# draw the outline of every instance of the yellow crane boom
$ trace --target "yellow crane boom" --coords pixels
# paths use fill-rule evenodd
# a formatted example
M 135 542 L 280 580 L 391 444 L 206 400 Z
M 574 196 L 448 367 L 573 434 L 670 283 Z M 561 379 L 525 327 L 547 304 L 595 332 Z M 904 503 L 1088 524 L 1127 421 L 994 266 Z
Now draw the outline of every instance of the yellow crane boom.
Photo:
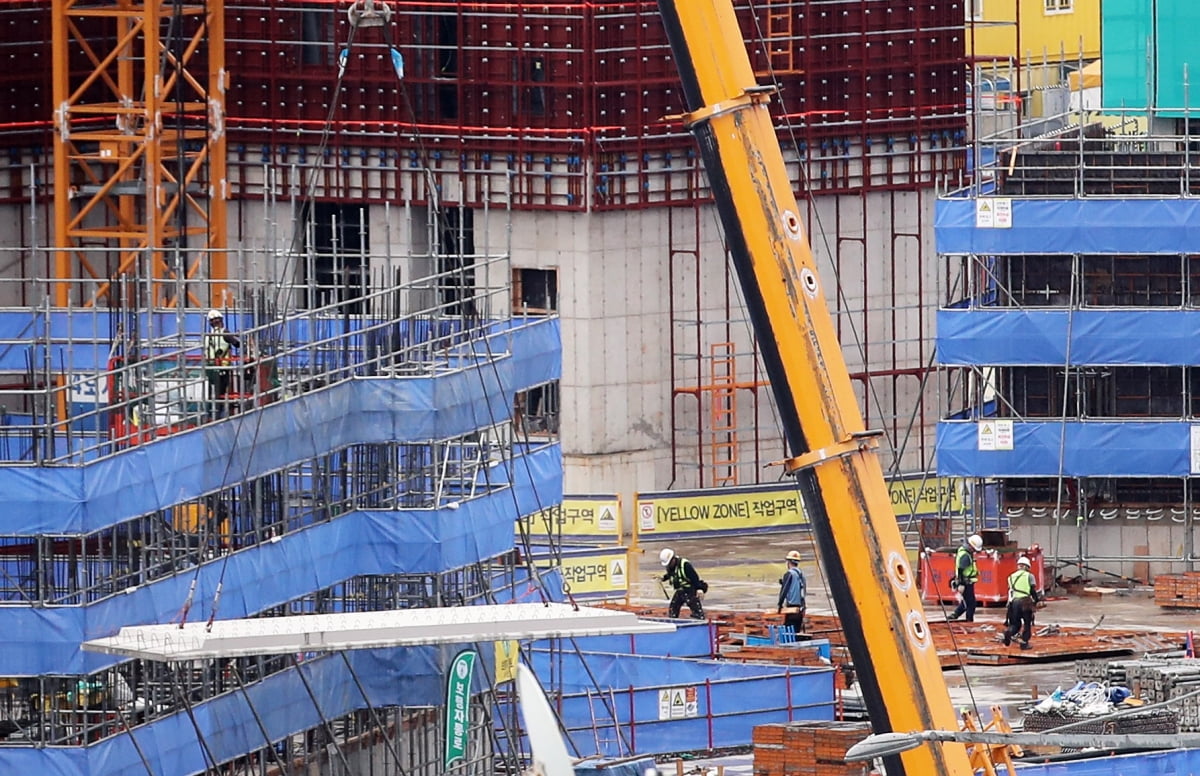
M 657 0 L 684 87 L 689 128 L 696 137 L 777 402 L 792 459 L 786 464 L 797 478 L 875 733 L 958 728 L 956 719 L 877 456 L 875 435 L 865 430 L 768 109 L 771 89 L 757 86 L 730 0 Z M 967 776 L 972 772 L 962 744 L 925 746 L 887 759 L 888 776 Z

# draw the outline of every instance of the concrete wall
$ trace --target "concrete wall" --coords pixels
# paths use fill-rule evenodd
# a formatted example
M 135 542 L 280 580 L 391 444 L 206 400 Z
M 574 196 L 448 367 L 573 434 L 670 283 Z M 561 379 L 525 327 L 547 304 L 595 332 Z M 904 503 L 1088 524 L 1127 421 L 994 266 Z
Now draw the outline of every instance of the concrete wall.
M 726 259 L 713 207 L 587 213 L 476 211 L 475 253 L 510 254 L 512 267 L 557 269 L 564 344 L 561 426 L 569 492 L 619 492 L 629 504 L 635 491 L 713 485 L 714 472 L 699 463 L 712 449 L 710 395 L 671 389 L 712 383 L 711 347 L 716 343 L 732 342 L 737 381 L 746 386 L 737 392 L 738 483 L 777 478 L 777 470 L 763 471 L 762 464 L 785 456 L 770 390 L 749 387 L 766 379 L 754 357 L 754 338 Z M 855 387 L 869 427 L 886 429 L 893 438 L 911 437 L 899 468 L 906 471 L 927 468 L 931 422 L 940 414 L 932 403 L 923 413 L 925 432 L 908 433 L 910 418 L 919 418 L 920 376 L 905 374 L 928 364 L 938 277 L 931 240 L 933 194 L 875 192 L 862 195 L 825 196 L 801 207 L 837 321 L 850 371 L 885 373 Z M 283 258 L 291 248 L 305 244 L 296 234 L 294 188 L 280 182 L 273 202 L 237 201 L 230 203 L 231 274 L 243 280 L 298 284 L 306 276 L 300 262 Z M 399 270 L 404 281 L 433 272 L 433 261 L 412 256 L 429 251 L 429 214 L 424 207 L 371 205 L 366 210 L 373 275 L 379 283 Z M 21 246 L 45 230 L 48 210 L 39 209 L 38 222 L 29 223 L 29 207 L 21 204 L 0 211 L 0 246 Z M 507 265 L 496 265 L 477 282 L 500 290 L 509 282 Z M 0 252 L 0 265 L 12 279 L 20 274 L 19 251 Z M 0 303 L 18 304 L 19 283 L 0 284 Z M 503 290 L 492 296 L 492 314 L 506 314 Z M 434 302 L 414 297 L 403 301 L 412 310 Z M 29 254 L 25 271 L 40 261 L 37 254 Z M 934 382 L 923 390 L 926 400 L 934 399 Z
M 1144 514 L 1131 518 L 1123 512 L 1110 520 L 1094 518 L 1079 527 L 1071 515 L 1057 523 L 1048 516 L 1012 518 L 1010 538 L 1023 547 L 1038 543 L 1048 559 L 1058 556 L 1064 564 L 1078 559 L 1081 547 L 1085 557 L 1084 563 L 1106 572 L 1149 582 L 1158 574 L 1177 573 L 1198 568 L 1196 564 L 1161 560 L 1137 560 L 1117 561 L 1110 558 L 1141 556 L 1149 558 L 1184 558 L 1189 550 L 1186 524 L 1172 520 L 1168 509 L 1167 514 L 1158 513 L 1158 519 L 1148 520 Z M 1099 585 L 1110 583 L 1120 587 L 1120 579 L 1068 566 L 1059 573 L 1069 577 L 1082 573 Z M 1192 549 L 1200 540 L 1200 530 L 1194 520 L 1192 526 Z

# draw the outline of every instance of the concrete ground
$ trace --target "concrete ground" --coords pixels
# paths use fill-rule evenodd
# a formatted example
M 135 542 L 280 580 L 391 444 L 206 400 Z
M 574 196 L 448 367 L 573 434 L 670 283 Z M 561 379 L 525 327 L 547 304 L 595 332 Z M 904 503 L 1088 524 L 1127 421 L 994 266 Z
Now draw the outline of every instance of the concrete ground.
M 660 550 L 668 546 L 692 561 L 701 577 L 711 584 L 704 603 L 711 608 L 774 612 L 786 552 L 796 548 L 805 559 L 802 565 L 809 587 L 808 610 L 814 614 L 834 614 L 827 590 L 815 559 L 815 547 L 807 531 L 778 535 L 751 535 L 671 542 L 642 542 L 636 549 L 636 576 L 631 580 L 630 593 L 632 603 L 663 605 L 664 595 L 658 581 L 662 571 L 657 558 Z M 1001 705 L 1012 722 L 1023 716 L 1019 709 L 1039 692 L 1043 697 L 1060 685 L 1069 687 L 1075 683 L 1074 660 L 1060 662 L 1010 666 L 969 666 L 944 673 L 955 706 L 975 707 L 989 719 L 991 705 Z M 1168 610 L 1155 607 L 1150 589 L 1135 589 L 1118 596 L 1053 598 L 1038 614 L 1038 627 L 1053 624 L 1090 627 L 1104 614 L 1103 627 L 1156 631 L 1180 631 L 1196 627 L 1200 620 L 1195 612 Z M 1003 629 L 1004 611 L 1002 607 L 979 608 L 975 621 Z M 940 620 L 945 616 L 939 605 L 926 605 L 927 619 Z M 1109 585 L 1112 580 L 1097 576 L 1097 584 Z

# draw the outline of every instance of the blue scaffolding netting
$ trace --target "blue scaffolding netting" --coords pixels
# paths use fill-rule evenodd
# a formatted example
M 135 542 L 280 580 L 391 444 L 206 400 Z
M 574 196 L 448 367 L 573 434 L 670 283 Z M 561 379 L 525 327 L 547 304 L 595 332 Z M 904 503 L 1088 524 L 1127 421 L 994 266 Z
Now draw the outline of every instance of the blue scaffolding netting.
M 197 581 L 195 604 L 190 619 L 202 621 L 208 617 L 218 581 L 223 578 L 220 617 L 227 618 L 249 616 L 359 575 L 439 573 L 467 566 L 512 550 L 514 514 L 529 514 L 562 497 L 561 449 L 555 444 L 529 453 L 516 463 L 513 487 L 463 501 L 457 509 L 374 511 L 354 511 L 281 537 L 279 541 L 260 544 L 85 606 L 50 607 L 0 606 L 0 630 L 8 634 L 5 645 L 5 676 L 90 673 L 120 661 L 79 649 L 82 641 L 115 633 L 123 625 L 169 622 L 178 614 L 194 577 Z
M 1038 421 L 1013 420 L 1013 440 L 1011 449 L 998 450 L 980 443 L 981 428 L 992 422 L 989 418 L 972 421 L 943 421 L 937 427 L 937 471 L 940 476 L 993 477 L 1183 477 L 1191 475 L 1191 437 L 1193 424 L 1176 420 L 1150 421 L 1110 420 L 1064 421 L 1053 419 Z
M 1027 254 L 1189 254 L 1200 244 L 1200 199 L 1012 199 L 1012 226 L 1008 228 L 978 228 L 976 214 L 977 198 L 938 199 L 935 211 L 935 243 L 938 254 L 1010 255 Z
M 1194 346 L 1200 337 L 1200 310 L 1090 310 L 991 308 L 939 310 L 937 317 L 936 361 L 945 366 L 1002 366 L 1017 365 L 1040 366 L 1085 365 L 1200 366 L 1200 349 Z
M 464 365 L 433 377 L 387 378 L 356 378 L 291 398 L 221 422 L 208 424 L 80 466 L 0 466 L 0 492 L 19 508 L 0 512 L 0 535 L 19 536 L 85 534 L 128 520 L 353 444 L 443 439 L 464 434 L 511 418 L 513 393 L 560 378 L 561 362 L 557 319 L 514 330 L 512 356 Z

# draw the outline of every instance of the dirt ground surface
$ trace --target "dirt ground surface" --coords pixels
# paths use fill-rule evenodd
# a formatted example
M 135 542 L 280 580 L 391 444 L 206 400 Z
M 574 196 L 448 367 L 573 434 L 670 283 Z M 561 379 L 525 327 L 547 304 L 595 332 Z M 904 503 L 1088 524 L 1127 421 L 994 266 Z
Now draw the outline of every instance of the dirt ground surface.
M 662 571 L 658 561 L 659 550 L 668 546 L 693 563 L 701 577 L 711 585 L 704 603 L 711 608 L 774 612 L 786 552 L 796 549 L 805 557 L 801 565 L 808 583 L 808 611 L 813 614 L 835 614 L 817 563 L 812 537 L 805 531 L 779 535 L 751 535 L 671 542 L 641 542 L 635 549 L 635 576 L 630 582 L 631 603 L 661 606 L 665 597 L 659 581 Z M 1000 705 L 1013 723 L 1022 717 L 1020 708 L 1040 693 L 1043 697 L 1059 686 L 1070 687 L 1076 682 L 1074 658 L 1058 662 L 997 666 L 968 666 L 943 672 L 956 707 L 973 707 L 990 718 L 989 707 Z M 1053 595 L 1046 608 L 1038 612 L 1037 627 L 1053 624 L 1091 628 L 1103 614 L 1102 628 L 1170 632 L 1200 627 L 1200 612 L 1157 608 L 1150 588 L 1134 588 L 1097 597 Z M 1004 607 L 981 607 L 976 614 L 977 627 L 995 626 L 997 633 L 1003 630 Z M 926 604 L 926 616 L 931 621 L 941 620 L 949 613 L 936 604 Z M 1098 575 L 1096 584 L 1110 586 L 1113 580 Z

